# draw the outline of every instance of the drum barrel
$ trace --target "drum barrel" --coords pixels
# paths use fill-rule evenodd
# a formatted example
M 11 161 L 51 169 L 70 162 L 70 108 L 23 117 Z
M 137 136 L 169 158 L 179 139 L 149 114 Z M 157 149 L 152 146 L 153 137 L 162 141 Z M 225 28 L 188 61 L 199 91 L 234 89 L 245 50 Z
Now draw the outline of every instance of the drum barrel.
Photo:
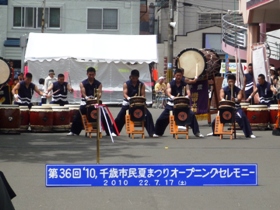
M 43 107 L 44 106 L 33 106 L 30 110 L 30 126 L 32 131 L 35 132 L 50 132 L 52 131 L 53 123 L 53 112 L 51 107 L 47 106 Z
M 80 107 L 80 105 L 76 105 L 69 104 L 65 105 L 64 106 L 64 107 L 68 107 L 69 109 L 70 127 L 76 115 L 78 114 L 80 115 L 79 111 Z
M 278 110 L 278 104 L 272 104 L 271 106 L 270 104 L 269 111 L 269 119 L 270 125 L 273 129 L 275 125 L 277 120 Z
M 20 112 L 21 122 L 20 127 L 20 131 L 23 132 L 28 131 L 30 120 L 30 111 L 28 107 L 29 106 L 19 106 Z
M 69 129 L 70 122 L 69 107 L 61 106 L 54 106 L 52 107 L 53 113 L 53 131 L 68 131 Z
M 19 106 L 11 105 L 0 105 L 0 132 L 7 133 L 11 133 L 18 132 L 20 127 L 20 111 Z
M 269 116 L 268 109 L 266 105 L 249 105 L 247 109 L 247 117 L 249 121 L 252 128 L 257 128 L 263 130 L 267 128 L 269 121 Z

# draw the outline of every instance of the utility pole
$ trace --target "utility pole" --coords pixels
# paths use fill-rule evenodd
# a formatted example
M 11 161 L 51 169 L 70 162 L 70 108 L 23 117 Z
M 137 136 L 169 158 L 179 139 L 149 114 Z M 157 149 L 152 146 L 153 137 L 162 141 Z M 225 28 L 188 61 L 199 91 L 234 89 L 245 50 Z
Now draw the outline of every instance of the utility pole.
M 44 33 L 45 23 L 45 14 L 46 0 L 43 0 L 43 5 L 42 16 L 41 31 L 43 33 Z
M 173 78 L 173 41 L 174 33 L 173 26 L 169 25 L 174 21 L 174 10 L 173 8 L 174 4 L 174 0 L 169 0 L 169 14 L 168 33 L 169 31 L 168 40 L 168 50 L 167 67 L 167 82 L 170 82 Z

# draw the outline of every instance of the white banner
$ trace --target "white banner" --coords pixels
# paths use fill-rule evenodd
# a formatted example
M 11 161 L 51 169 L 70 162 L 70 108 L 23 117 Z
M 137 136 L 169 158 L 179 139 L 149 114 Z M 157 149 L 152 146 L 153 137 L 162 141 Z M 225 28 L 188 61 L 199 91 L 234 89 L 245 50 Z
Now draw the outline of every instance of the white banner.
M 130 73 L 132 69 L 136 69 L 140 71 L 140 76 L 139 80 L 145 83 L 146 87 L 146 93 L 147 103 L 152 103 L 152 95 L 151 80 L 149 68 L 148 63 L 130 65 L 122 63 L 105 63 L 83 62 L 77 61 L 73 59 L 62 59 L 58 61 L 53 60 L 51 61 L 45 61 L 41 62 L 37 61 L 28 61 L 29 72 L 33 74 L 33 82 L 38 86 L 38 82 L 41 77 L 45 79 L 48 75 L 48 71 L 52 68 L 55 72 L 56 76 L 61 73 L 65 75 L 65 81 L 69 82 L 69 78 L 74 91 L 72 94 L 68 93 L 68 99 L 69 103 L 80 103 L 81 98 L 79 85 L 83 80 L 87 78 L 86 68 L 93 66 L 97 70 L 96 79 L 102 83 L 102 100 L 104 104 L 121 104 L 123 97 L 123 86 L 124 82 L 128 80 Z M 39 94 L 34 94 L 32 101 L 38 102 L 42 99 L 37 95 Z
M 264 52 L 265 48 L 264 45 L 262 46 L 256 46 L 253 50 L 253 66 L 254 80 L 257 85 L 258 83 L 258 76 L 259 74 L 263 74 L 265 76 L 265 80 L 269 82 L 270 82 L 269 75 L 268 76 L 267 71 L 266 56 Z

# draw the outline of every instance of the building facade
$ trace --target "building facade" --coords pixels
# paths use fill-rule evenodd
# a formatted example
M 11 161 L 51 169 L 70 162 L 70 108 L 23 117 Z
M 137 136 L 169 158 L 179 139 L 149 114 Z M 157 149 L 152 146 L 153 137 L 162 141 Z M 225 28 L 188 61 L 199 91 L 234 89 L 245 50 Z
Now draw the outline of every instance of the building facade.
M 0 5 L 0 15 L 1 21 L 0 25 L 1 29 L 0 36 L 0 56 L 6 59 L 21 60 L 22 54 L 22 50 L 20 47 L 20 37 L 31 32 L 58 33 L 84 33 L 113 34 L 127 34 L 138 35 L 139 31 L 140 1 L 125 1 L 121 0 L 117 1 L 97 0 L 47 0 L 43 1 L 31 0 L 23 0 L 19 1 L 9 0 L 5 1 L 1 0 L 7 4 Z M 42 22 L 42 17 L 44 17 L 44 22 Z
M 173 0 L 174 4 L 173 6 L 174 12 L 174 21 L 177 25 L 173 28 L 174 34 L 174 41 L 173 54 L 174 58 L 183 50 L 187 48 L 210 48 L 216 52 L 222 58 L 224 57 L 224 53 L 221 49 L 222 37 L 222 31 L 221 27 L 222 23 L 222 16 L 229 10 L 237 10 L 239 5 L 238 0 L 202 0 L 198 1 L 184 0 Z M 158 41 L 159 63 L 157 67 L 159 75 L 164 75 L 167 68 L 168 42 L 167 44 L 168 36 L 168 31 L 170 20 L 169 0 L 156 0 L 155 5 L 156 6 L 155 13 L 155 17 L 157 21 L 157 25 L 158 31 L 156 32 L 158 36 Z
M 238 0 L 202 0 L 198 1 L 182 0 L 178 1 L 174 0 L 174 6 L 173 4 L 174 12 L 174 22 L 176 22 L 176 26 L 174 29 L 174 36 L 179 35 L 185 35 L 189 32 L 213 26 L 221 26 L 221 16 L 229 10 L 237 10 L 239 4 Z M 156 18 L 158 21 L 158 34 L 160 38 L 160 43 L 168 39 L 168 25 L 170 21 L 169 14 L 170 13 L 169 8 L 168 0 L 156 0 L 156 4 L 157 8 L 156 13 Z

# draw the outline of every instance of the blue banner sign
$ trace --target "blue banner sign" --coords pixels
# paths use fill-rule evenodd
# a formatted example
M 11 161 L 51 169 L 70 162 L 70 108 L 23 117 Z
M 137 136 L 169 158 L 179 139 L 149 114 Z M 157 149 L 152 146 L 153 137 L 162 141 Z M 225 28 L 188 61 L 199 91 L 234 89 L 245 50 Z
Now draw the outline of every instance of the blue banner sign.
M 46 187 L 59 186 L 111 186 L 121 187 L 130 186 L 200 186 L 236 186 L 241 185 L 258 186 L 258 177 L 257 164 L 132 164 L 119 165 L 117 164 L 112 164 L 108 165 L 46 165 Z

